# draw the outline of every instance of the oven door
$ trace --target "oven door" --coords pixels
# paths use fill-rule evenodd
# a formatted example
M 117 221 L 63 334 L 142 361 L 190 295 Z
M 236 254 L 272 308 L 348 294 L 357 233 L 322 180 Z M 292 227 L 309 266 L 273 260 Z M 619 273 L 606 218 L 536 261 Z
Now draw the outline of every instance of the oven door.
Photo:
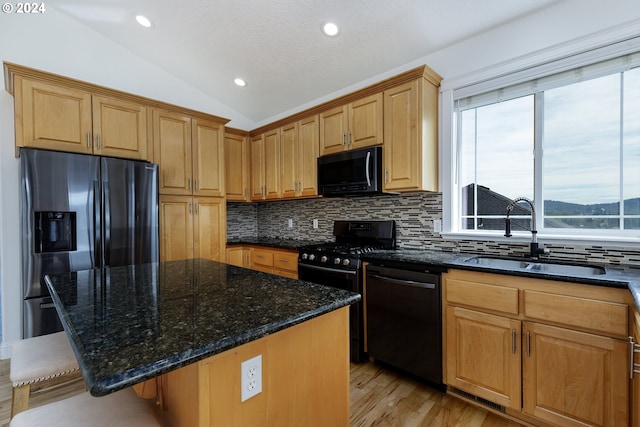
M 299 263 L 298 266 L 298 276 L 299 280 L 304 280 L 332 287 L 360 293 L 358 286 L 358 271 L 349 271 L 329 268 L 320 266 L 310 265 Z
M 299 280 L 303 280 L 331 287 L 338 288 L 362 294 L 361 289 L 361 283 L 359 271 L 347 271 L 318 266 L 298 263 L 298 276 Z M 364 347 L 364 331 L 363 308 L 362 299 L 356 303 L 350 306 L 350 349 L 351 361 L 358 363 L 365 360 Z

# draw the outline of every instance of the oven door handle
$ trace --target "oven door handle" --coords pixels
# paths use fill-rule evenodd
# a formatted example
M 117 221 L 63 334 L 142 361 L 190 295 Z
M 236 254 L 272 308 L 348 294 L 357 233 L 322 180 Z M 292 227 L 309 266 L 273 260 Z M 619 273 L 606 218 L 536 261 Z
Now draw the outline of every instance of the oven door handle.
M 303 264 L 299 264 L 298 266 L 299 270 L 301 267 L 304 268 L 312 269 L 321 271 L 325 271 L 335 273 L 342 273 L 355 276 L 357 273 L 357 271 L 347 270 L 334 269 L 330 268 L 317 266 L 313 265 Z

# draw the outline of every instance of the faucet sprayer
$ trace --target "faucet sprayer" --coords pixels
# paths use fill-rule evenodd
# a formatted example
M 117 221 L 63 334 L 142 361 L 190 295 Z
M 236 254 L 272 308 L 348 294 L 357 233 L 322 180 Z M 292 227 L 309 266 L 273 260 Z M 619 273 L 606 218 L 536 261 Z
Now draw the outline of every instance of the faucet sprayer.
M 510 213 L 517 203 L 521 202 L 525 202 L 529 204 L 531 208 L 531 226 L 530 230 L 532 234 L 532 241 L 530 245 L 530 257 L 537 258 L 539 254 L 544 254 L 549 253 L 549 250 L 544 248 L 540 248 L 537 241 L 536 218 L 535 208 L 533 201 L 525 197 L 517 197 L 510 202 L 507 206 L 507 214 L 505 220 L 505 237 L 511 237 L 511 224 Z

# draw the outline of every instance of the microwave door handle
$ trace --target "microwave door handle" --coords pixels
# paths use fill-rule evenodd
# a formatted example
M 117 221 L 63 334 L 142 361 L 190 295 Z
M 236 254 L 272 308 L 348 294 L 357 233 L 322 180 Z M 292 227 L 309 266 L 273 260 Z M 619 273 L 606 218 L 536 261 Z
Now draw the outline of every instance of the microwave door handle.
M 366 175 L 367 183 L 368 187 L 371 187 L 370 170 L 371 152 L 369 151 L 367 152 L 366 163 Z

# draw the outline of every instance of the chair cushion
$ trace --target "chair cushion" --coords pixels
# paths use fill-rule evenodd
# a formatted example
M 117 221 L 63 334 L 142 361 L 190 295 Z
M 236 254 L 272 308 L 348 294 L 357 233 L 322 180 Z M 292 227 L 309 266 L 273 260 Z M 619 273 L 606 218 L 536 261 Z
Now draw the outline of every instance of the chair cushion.
M 159 425 L 148 402 L 137 397 L 131 387 L 102 397 L 93 397 L 87 392 L 62 400 L 27 410 L 18 414 L 11 420 L 9 427 L 133 427 L 158 427 Z
M 52 334 L 24 339 L 13 344 L 10 365 L 10 379 L 14 387 L 44 380 L 78 370 L 79 368 L 77 361 L 65 332 L 58 332 Z

